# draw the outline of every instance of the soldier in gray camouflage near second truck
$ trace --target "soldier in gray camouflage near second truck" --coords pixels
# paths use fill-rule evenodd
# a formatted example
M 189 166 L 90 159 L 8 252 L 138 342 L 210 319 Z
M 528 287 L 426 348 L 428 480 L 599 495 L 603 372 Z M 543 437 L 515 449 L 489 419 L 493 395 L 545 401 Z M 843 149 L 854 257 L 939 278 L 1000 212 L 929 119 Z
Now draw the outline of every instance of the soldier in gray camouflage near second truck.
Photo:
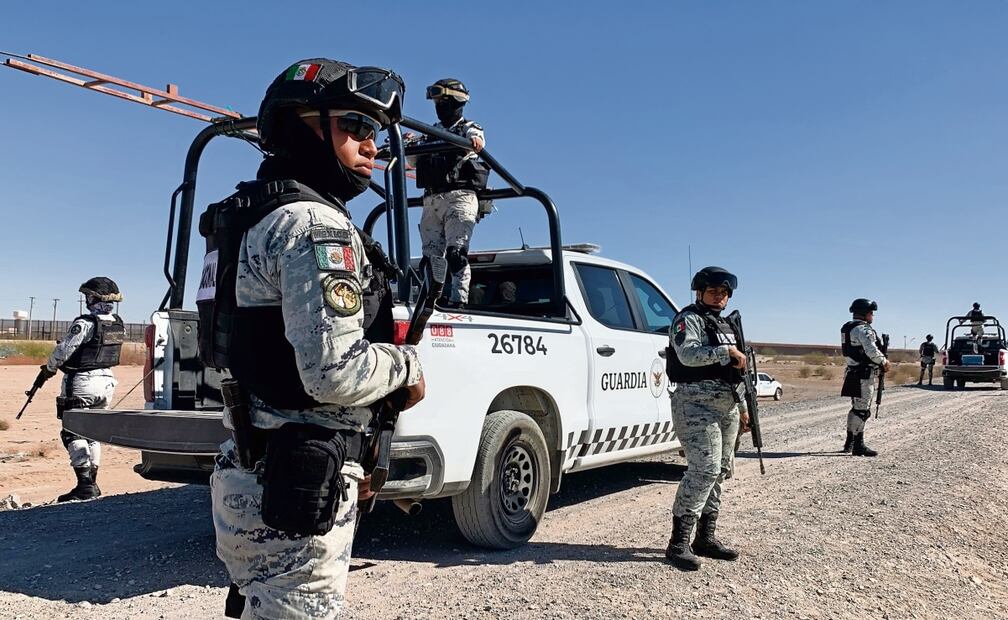
M 883 342 L 872 327 L 874 313 L 878 308 L 877 302 L 864 298 L 858 298 L 853 301 L 849 309 L 853 318 L 841 327 L 842 351 L 848 361 L 841 395 L 851 397 L 851 408 L 848 414 L 846 440 L 842 451 L 858 456 L 874 457 L 878 453 L 864 444 L 864 431 L 866 423 L 871 415 L 871 403 L 876 396 L 880 381 L 880 374 L 890 371 L 890 363 L 885 354 Z

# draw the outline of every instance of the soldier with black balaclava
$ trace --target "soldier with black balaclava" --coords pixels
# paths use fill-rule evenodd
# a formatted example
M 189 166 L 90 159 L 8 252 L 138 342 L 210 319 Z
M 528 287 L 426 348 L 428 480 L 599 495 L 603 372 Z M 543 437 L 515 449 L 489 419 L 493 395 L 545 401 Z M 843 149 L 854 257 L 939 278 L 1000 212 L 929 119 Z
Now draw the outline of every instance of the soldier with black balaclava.
M 376 243 L 353 225 L 346 203 L 368 189 L 377 149 L 375 138 L 384 127 L 400 121 L 404 82 L 393 72 L 379 67 L 357 67 L 322 57 L 294 62 L 271 83 L 260 106 L 257 129 L 265 156 L 255 180 L 239 184 L 236 194 L 209 207 L 200 220 L 200 231 L 207 239 L 206 278 L 196 298 L 200 313 L 200 356 L 208 366 L 228 369 L 232 377 L 221 382 L 226 408 L 225 421 L 235 437 L 222 444 L 211 480 L 212 509 L 219 556 L 233 581 L 227 612 L 246 618 L 330 619 L 341 616 L 359 500 L 369 498 L 363 467 L 367 445 L 364 436 L 376 404 L 389 399 L 399 411 L 411 407 L 425 395 L 422 369 L 414 347 L 394 345 L 388 260 Z
M 938 347 L 933 341 L 933 335 L 927 334 L 925 342 L 920 345 L 919 350 L 921 368 L 919 380 L 917 386 L 923 385 L 923 379 L 926 370 L 928 375 L 928 385 L 933 385 L 933 371 Z
M 84 296 L 88 314 L 81 315 L 72 322 L 63 338 L 55 347 L 46 364 L 42 366 L 42 372 L 50 377 L 60 370 L 64 373 L 60 395 L 57 399 L 57 417 L 61 419 L 66 409 L 108 409 L 117 383 L 111 369 L 119 364 L 121 348 L 126 333 L 121 317 L 113 313 L 114 304 L 123 298 L 116 283 L 108 277 L 94 277 L 82 284 L 78 289 Z M 58 497 L 59 502 L 94 499 L 102 494 L 96 482 L 101 456 L 101 447 L 99 443 L 63 430 L 60 435 L 76 477 L 76 486 L 69 492 Z
M 445 256 L 452 277 L 448 303 L 456 307 L 468 303 L 470 272 L 467 256 L 474 227 L 480 214 L 476 192 L 486 187 L 489 170 L 477 155 L 485 146 L 484 132 L 480 125 L 463 117 L 463 108 L 470 98 L 469 91 L 459 80 L 448 78 L 437 81 L 427 89 L 426 98 L 433 100 L 439 121 L 435 125 L 470 141 L 472 149 L 452 148 L 416 157 L 416 171 L 417 187 L 424 189 L 423 212 L 419 226 L 423 255 L 428 256 Z
M 849 309 L 853 316 L 852 320 L 845 323 L 841 329 L 842 351 L 846 358 L 847 366 L 841 395 L 850 397 L 852 405 L 847 418 L 847 432 L 843 450 L 857 456 L 875 457 L 878 453 L 864 444 L 863 436 L 866 423 L 870 416 L 870 408 L 877 388 L 879 371 L 889 372 L 890 363 L 882 351 L 883 344 L 872 327 L 874 313 L 878 308 L 877 302 L 864 298 L 858 298 L 853 301 Z

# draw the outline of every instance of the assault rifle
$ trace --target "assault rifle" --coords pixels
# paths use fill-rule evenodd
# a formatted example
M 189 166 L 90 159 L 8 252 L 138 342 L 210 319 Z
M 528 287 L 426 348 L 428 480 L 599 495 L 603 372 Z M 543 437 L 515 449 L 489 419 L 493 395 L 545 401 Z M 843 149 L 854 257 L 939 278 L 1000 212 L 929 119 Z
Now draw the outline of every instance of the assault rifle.
M 744 398 L 749 414 L 749 423 L 753 445 L 757 451 L 761 474 L 766 474 L 762 454 L 763 443 L 758 408 L 756 383 L 757 377 L 756 360 L 754 352 L 745 339 L 742 327 L 741 316 L 738 310 L 734 310 L 725 319 L 735 332 L 737 340 L 737 347 L 746 357 L 746 368 L 740 371 L 741 379 L 744 384 L 745 392 Z
M 366 452 L 364 467 L 365 471 L 371 469 L 370 478 L 370 489 L 376 496 L 387 480 L 389 472 L 391 445 L 396 424 L 404 404 L 404 397 L 394 394 L 379 403 L 376 418 L 375 428 L 369 448 Z M 419 292 L 415 308 L 403 344 L 416 345 L 421 341 L 427 323 L 435 308 L 435 304 L 441 294 L 447 272 L 447 263 L 443 257 L 426 257 L 422 262 L 421 266 L 424 276 Z M 374 505 L 373 497 L 368 508 L 369 511 Z
M 880 406 L 882 401 L 882 396 L 885 389 L 885 379 L 884 381 L 885 372 L 884 368 L 880 368 L 879 376 L 876 394 L 876 405 L 875 418 L 878 419 Z M 890 335 L 883 333 L 882 336 L 882 346 L 879 348 L 883 355 L 887 355 L 890 341 Z
M 16 420 L 20 419 L 28 406 L 32 401 L 34 396 L 40 388 L 41 389 L 48 379 L 55 375 L 54 373 L 50 373 L 45 365 L 43 365 L 35 379 L 30 390 L 25 391 L 27 399 L 23 406 L 17 415 Z

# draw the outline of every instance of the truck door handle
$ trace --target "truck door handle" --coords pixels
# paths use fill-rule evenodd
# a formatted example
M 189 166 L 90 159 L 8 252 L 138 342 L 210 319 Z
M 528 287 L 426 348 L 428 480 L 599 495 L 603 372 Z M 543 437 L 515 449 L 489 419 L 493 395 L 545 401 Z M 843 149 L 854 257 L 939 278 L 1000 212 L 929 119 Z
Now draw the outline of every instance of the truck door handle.
M 658 356 L 663 359 L 666 359 L 667 355 L 666 350 L 661 348 L 658 352 Z
M 596 348 L 597 353 L 605 357 L 613 355 L 616 350 L 612 347 L 607 345 L 603 345 Z

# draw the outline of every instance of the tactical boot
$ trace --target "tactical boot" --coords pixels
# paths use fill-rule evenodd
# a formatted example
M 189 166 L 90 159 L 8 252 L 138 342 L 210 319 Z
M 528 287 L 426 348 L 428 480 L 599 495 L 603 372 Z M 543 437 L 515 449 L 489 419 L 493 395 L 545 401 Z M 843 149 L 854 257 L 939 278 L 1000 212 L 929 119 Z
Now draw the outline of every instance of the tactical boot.
M 100 489 L 97 485 L 97 481 L 98 465 L 91 465 L 91 476 L 92 482 L 97 493 L 96 497 L 101 495 Z
M 854 456 L 876 457 L 878 453 L 865 445 L 863 438 L 863 433 L 855 436 L 853 444 L 853 448 L 852 452 Z
M 718 512 L 701 515 L 698 522 L 696 536 L 692 545 L 692 549 L 695 555 L 716 559 L 732 561 L 738 559 L 738 551 L 725 546 L 714 537 Z
M 100 492 L 92 477 L 92 469 L 89 465 L 82 467 L 73 467 L 77 478 L 77 485 L 69 492 L 58 497 L 56 502 L 63 502 L 75 500 L 88 500 L 100 496 Z
M 853 440 L 853 434 L 851 431 L 847 431 L 846 438 L 842 451 L 845 453 L 850 453 Z
M 689 537 L 696 522 L 696 518 L 690 514 L 682 517 L 673 517 L 673 531 L 665 555 L 672 564 L 681 570 L 688 571 L 694 571 L 699 569 L 701 565 L 700 559 L 694 555 L 689 545 Z

